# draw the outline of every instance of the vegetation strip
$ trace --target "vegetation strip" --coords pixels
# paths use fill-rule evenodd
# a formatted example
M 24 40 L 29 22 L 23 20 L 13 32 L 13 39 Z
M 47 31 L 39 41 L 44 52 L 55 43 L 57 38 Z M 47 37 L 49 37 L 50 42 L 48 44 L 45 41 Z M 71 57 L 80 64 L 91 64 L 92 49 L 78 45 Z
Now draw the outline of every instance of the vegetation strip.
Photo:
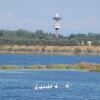
M 86 33 L 84 34 L 80 33 L 76 34 L 72 34 L 68 36 L 61 35 L 59 34 L 57 39 L 55 36 L 55 34 L 46 32 L 43 32 L 43 30 L 38 30 L 35 32 L 28 31 L 28 30 L 19 29 L 14 31 L 8 30 L 0 30 L 0 45 L 28 45 L 26 46 L 33 45 L 41 45 L 48 46 L 46 45 L 51 46 L 71 46 L 86 45 L 84 46 L 89 45 L 89 43 L 90 41 L 92 45 L 95 46 L 100 46 L 100 33 L 90 33 L 86 34 Z
M 9 65 L 4 65 L 0 66 L 0 69 L 4 70 L 9 69 L 60 69 L 58 70 L 62 69 L 66 70 L 67 69 L 71 69 L 75 70 L 73 69 L 78 70 L 82 70 L 93 71 L 100 72 L 100 64 L 88 63 L 81 62 L 83 63 L 75 64 L 70 64 L 72 65 L 68 64 L 64 64 L 52 65 L 38 65 L 26 66 L 22 67 L 24 66 L 17 66 L 11 65 L 13 66 Z

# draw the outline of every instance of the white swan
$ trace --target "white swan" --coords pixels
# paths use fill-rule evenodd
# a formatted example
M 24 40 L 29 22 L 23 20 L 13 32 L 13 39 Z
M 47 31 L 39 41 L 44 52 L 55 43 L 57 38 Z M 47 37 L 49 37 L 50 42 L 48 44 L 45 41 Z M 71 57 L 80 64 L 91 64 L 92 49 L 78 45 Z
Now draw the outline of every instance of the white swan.
M 42 85 L 42 89 L 45 89 L 47 87 L 44 85 Z
M 50 84 L 50 88 L 54 87 L 53 86 L 53 84 Z
M 51 84 L 52 85 L 47 84 L 49 85 L 45 86 L 46 89 L 51 89 L 53 85 Z
M 45 89 L 45 85 L 42 85 L 42 84 L 38 87 L 40 90 Z
M 56 82 L 56 86 L 55 84 L 54 88 L 58 88 L 58 84 Z
M 69 83 L 67 81 L 67 85 L 66 83 L 65 88 L 69 88 Z
M 35 84 L 37 85 L 33 88 L 36 90 L 38 90 L 38 84 Z
M 41 90 L 42 88 L 42 83 L 38 88 Z

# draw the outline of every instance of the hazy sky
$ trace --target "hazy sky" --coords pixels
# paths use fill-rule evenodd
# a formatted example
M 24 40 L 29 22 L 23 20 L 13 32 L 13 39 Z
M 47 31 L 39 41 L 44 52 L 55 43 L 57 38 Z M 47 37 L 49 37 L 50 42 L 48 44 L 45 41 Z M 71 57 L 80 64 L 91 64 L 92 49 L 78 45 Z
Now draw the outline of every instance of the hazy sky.
M 55 32 L 53 28 L 54 22 L 52 18 L 57 12 L 62 18 L 61 22 L 61 26 L 60 33 L 66 35 L 73 33 L 81 33 L 96 32 L 100 32 L 100 0 L 0 0 L 0 29 L 9 29 L 13 30 L 20 29 L 26 29 L 31 31 L 35 31 L 39 29 L 41 29 L 45 31 L 46 32 Z

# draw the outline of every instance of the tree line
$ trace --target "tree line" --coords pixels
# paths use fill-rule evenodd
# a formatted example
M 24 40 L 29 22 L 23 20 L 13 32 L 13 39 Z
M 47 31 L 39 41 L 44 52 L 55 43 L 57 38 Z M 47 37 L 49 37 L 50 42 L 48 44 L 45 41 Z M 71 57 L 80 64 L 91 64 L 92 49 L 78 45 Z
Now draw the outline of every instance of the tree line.
M 43 32 L 43 30 L 37 30 L 36 32 L 32 32 L 27 30 L 21 29 L 19 29 L 14 31 L 10 30 L 0 30 L 0 45 L 28 45 L 26 46 L 33 45 L 43 45 L 47 46 L 45 45 L 52 46 L 74 46 L 81 45 L 82 43 L 82 41 L 84 41 L 84 45 L 88 45 L 87 44 L 88 41 L 92 41 L 92 45 L 100 45 L 100 34 L 98 33 L 94 33 L 82 34 L 80 33 L 76 34 L 72 34 L 68 36 L 64 36 L 59 34 L 58 38 L 55 37 L 55 34 L 46 32 Z

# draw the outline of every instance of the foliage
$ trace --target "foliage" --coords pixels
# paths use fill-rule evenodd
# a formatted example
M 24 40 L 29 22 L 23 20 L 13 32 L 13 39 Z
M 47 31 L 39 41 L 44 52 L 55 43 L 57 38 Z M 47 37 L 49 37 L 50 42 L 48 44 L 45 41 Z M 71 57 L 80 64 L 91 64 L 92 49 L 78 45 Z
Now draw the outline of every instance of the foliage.
M 74 54 L 80 54 L 81 53 L 81 49 L 79 48 L 75 48 L 74 50 Z
M 100 34 L 98 33 L 99 34 L 94 33 L 82 34 L 80 33 L 76 34 L 72 34 L 68 36 L 59 35 L 59 37 L 57 38 L 55 38 L 55 35 L 51 33 L 45 32 L 42 31 L 44 30 L 37 30 L 36 32 L 32 32 L 27 30 L 21 29 L 19 29 L 15 31 L 7 30 L 0 30 L 0 45 L 45 45 L 45 46 L 47 45 L 52 46 L 50 45 L 57 46 L 76 46 L 82 43 L 82 41 L 84 41 L 84 45 L 87 45 L 87 41 L 93 41 L 92 44 L 95 45 L 100 45 Z

